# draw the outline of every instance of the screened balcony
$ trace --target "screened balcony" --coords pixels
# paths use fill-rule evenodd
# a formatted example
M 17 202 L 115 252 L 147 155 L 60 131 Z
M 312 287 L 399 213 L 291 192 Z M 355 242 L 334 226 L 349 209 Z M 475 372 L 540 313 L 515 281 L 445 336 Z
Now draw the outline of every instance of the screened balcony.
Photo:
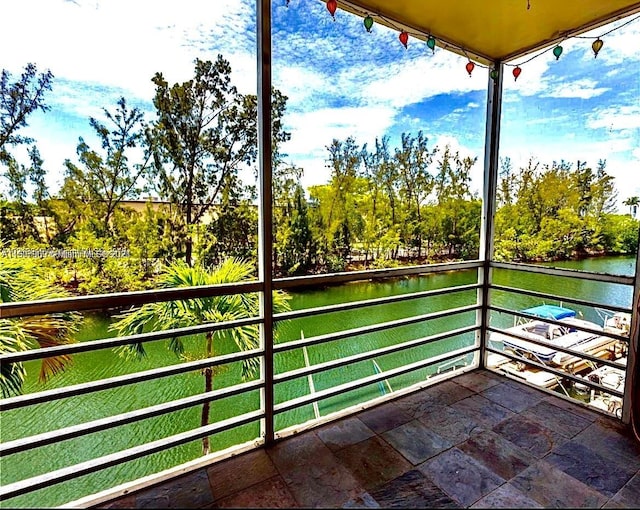
M 9 506 L 54 488 L 71 507 L 149 507 L 266 506 L 445 506 L 638 506 L 640 455 L 632 430 L 638 410 L 636 353 L 639 341 L 640 265 L 637 257 L 632 274 L 617 275 L 494 261 L 493 253 L 503 72 L 487 79 L 487 113 L 480 257 L 473 261 L 275 279 L 272 264 L 272 185 L 270 89 L 271 1 L 258 1 L 260 197 L 260 279 L 244 283 L 0 304 L 0 318 L 25 318 L 67 312 L 85 312 L 226 296 L 252 296 L 260 301 L 260 312 L 253 317 L 88 341 L 1 355 L 3 365 L 69 355 L 81 363 L 100 351 L 129 346 L 258 326 L 261 344 L 245 351 L 225 344 L 211 357 L 153 365 L 153 355 L 141 371 L 133 364 L 123 373 L 90 380 L 65 380 L 58 388 L 2 399 L 2 423 L 14 423 L 10 437 L 3 430 L 3 463 L 36 455 L 43 459 L 40 471 L 2 485 L 0 496 Z M 498 41 L 495 35 L 509 32 L 499 27 L 461 41 L 468 28 L 429 18 L 417 2 L 400 2 L 390 8 L 383 2 L 340 2 L 339 6 L 358 15 L 370 10 L 391 23 L 465 49 L 474 60 L 497 69 L 510 59 L 640 10 L 634 2 L 572 3 L 559 9 L 564 28 L 560 36 L 545 25 L 528 26 L 520 40 Z M 573 333 L 595 334 L 600 343 L 588 350 L 508 329 L 520 320 L 543 322 L 548 327 L 565 325 L 561 318 L 539 317 L 527 311 L 539 302 L 582 307 L 594 322 L 602 311 L 603 330 L 576 323 Z M 273 312 L 276 292 L 306 289 L 320 294 L 338 284 L 410 282 L 373 298 L 359 299 L 357 292 L 327 301 L 304 303 L 290 311 Z M 73 407 L 86 408 L 90 419 L 49 430 L 45 416 Z M 612 387 L 582 375 L 585 370 L 605 367 L 624 373 L 623 386 Z M 39 431 L 20 430 L 11 413 L 26 409 L 43 417 Z M 198 375 L 209 370 L 225 383 L 202 392 Z M 103 475 L 115 473 L 124 466 L 134 475 L 111 486 L 103 486 Z M 477 6 L 495 19 L 508 19 L 511 5 L 500 1 L 494 9 Z M 553 363 L 521 347 L 523 341 L 555 352 Z M 568 390 L 572 382 L 602 403 L 595 407 Z M 243 362 L 250 360 L 258 364 L 259 374 L 245 380 L 240 377 Z M 199 410 L 210 402 L 212 422 L 197 426 Z M 181 427 L 167 436 L 164 418 L 178 415 Z M 139 393 L 135 409 L 120 405 L 124 393 Z M 140 466 L 140 458 L 162 458 L 156 471 Z M 433 9 L 448 19 L 459 19 L 456 7 Z M 196 385 L 174 391 L 187 373 L 198 380 Z M 567 482 L 557 493 L 546 490 L 555 476 Z M 64 464 L 67 450 L 79 451 L 80 463 Z M 348 315 L 358 319 L 357 327 L 342 328 L 340 318 Z M 576 467 L 582 456 L 575 452 L 593 453 L 592 461 Z M 143 443 L 137 440 L 142 427 L 153 432 Z M 209 438 L 210 453 L 200 454 L 202 438 Z M 122 433 L 118 440 L 102 434 L 113 429 Z M 300 327 L 309 318 L 317 318 L 313 329 Z M 463 470 L 473 481 L 449 476 Z M 496 459 L 479 453 L 495 447 Z M 184 448 L 190 448 L 190 461 L 182 461 Z M 626 324 L 614 328 L 615 313 Z M 553 3 L 540 1 L 538 7 L 550 10 Z M 505 349 L 511 338 L 519 348 Z M 94 456 L 92 444 L 101 445 Z

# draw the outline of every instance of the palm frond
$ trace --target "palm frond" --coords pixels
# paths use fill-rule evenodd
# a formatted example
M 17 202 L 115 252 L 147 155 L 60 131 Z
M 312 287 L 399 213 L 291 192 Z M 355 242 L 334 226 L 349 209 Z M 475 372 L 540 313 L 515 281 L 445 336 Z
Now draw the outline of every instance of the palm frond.
M 0 328 L 0 352 L 22 351 L 36 348 L 45 348 L 74 343 L 82 316 L 76 312 L 67 312 L 25 317 L 17 319 L 6 320 Z M 0 301 L 17 301 L 59 298 L 68 296 L 66 290 L 54 285 L 48 280 L 34 263 L 27 263 L 22 260 L 10 260 L 0 260 Z M 25 370 L 23 364 L 4 364 L 0 384 L 3 395 L 20 393 L 25 376 Z M 42 383 L 67 368 L 71 362 L 71 356 L 64 355 L 45 358 L 41 364 L 39 378 Z
M 26 372 L 23 363 L 2 363 L 0 366 L 0 391 L 3 398 L 22 393 L 22 386 L 26 376 Z M 0 319 L 0 354 L 24 351 L 28 349 L 28 342 L 24 335 L 24 332 L 12 321 L 5 319 Z
M 118 316 L 119 320 L 111 327 L 121 335 L 140 333 L 147 327 L 158 327 L 164 329 L 169 329 L 255 317 L 259 315 L 259 300 L 257 292 L 231 295 L 215 296 L 207 298 L 189 299 L 145 305 Z M 157 283 L 163 288 L 229 284 L 253 279 L 253 263 L 234 258 L 225 260 L 218 265 L 210 269 L 199 266 L 190 267 L 182 261 L 176 262 L 167 267 Z M 241 351 L 258 349 L 260 340 L 258 326 L 245 326 L 223 331 L 213 332 L 214 338 L 230 337 Z M 193 357 L 193 353 L 184 353 L 187 347 L 181 338 L 174 338 L 169 339 L 167 347 L 173 352 L 185 359 Z M 273 305 L 275 313 L 289 310 L 288 295 L 282 291 L 275 291 L 273 297 Z M 259 368 L 259 358 L 252 358 L 243 362 L 242 369 L 243 380 L 253 376 Z M 136 348 L 143 353 L 142 345 L 133 344 L 128 346 L 119 348 L 121 352 L 129 353 Z

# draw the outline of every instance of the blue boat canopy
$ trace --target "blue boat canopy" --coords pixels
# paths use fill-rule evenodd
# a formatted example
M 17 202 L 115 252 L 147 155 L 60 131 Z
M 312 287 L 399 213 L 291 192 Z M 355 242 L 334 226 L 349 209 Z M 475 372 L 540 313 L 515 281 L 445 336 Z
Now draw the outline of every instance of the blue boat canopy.
M 533 315 L 543 318 L 548 318 L 557 320 L 570 317 L 575 317 L 576 313 L 574 310 L 558 306 L 545 304 L 522 310 L 523 313 L 527 313 Z

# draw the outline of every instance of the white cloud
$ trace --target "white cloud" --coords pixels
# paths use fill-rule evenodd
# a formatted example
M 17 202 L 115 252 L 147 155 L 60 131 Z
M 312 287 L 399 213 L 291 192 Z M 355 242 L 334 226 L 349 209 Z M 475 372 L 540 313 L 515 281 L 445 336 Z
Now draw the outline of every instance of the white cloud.
M 541 95 L 544 97 L 567 98 L 574 98 L 587 99 L 599 96 L 610 89 L 603 87 L 597 87 L 598 83 L 596 80 L 588 79 L 582 79 L 569 82 L 561 82 L 551 85 L 547 91 Z
M 330 145 L 333 139 L 343 140 L 352 135 L 358 144 L 372 143 L 392 126 L 396 110 L 385 107 L 350 107 L 348 108 L 327 108 L 298 113 L 291 113 L 287 115 L 285 128 L 293 133 L 291 140 L 284 145 L 283 152 L 289 154 L 292 162 L 305 169 L 305 184 L 320 184 L 326 182 L 329 177 L 329 170 L 323 167 L 327 154 L 326 147 Z
M 362 96 L 366 98 L 371 102 L 381 102 L 397 108 L 401 108 L 441 94 L 454 94 L 486 89 L 488 78 L 486 70 L 477 66 L 470 78 L 464 68 L 466 60 L 441 50 L 430 57 L 423 56 L 411 60 L 394 62 L 377 71 L 370 81 L 354 83 L 361 90 Z
M 246 31 L 247 3 L 230 0 L 217 0 L 213 2 L 202 2 L 195 0 L 183 0 L 178 7 L 176 2 L 143 0 L 132 2 L 125 0 L 80 0 L 73 2 L 46 0 L 21 0 L 3 6 L 4 23 L 0 35 L 0 46 L 13 49 L 3 53 L 3 67 L 18 72 L 28 62 L 35 62 L 40 69 L 49 68 L 56 77 L 74 81 L 98 83 L 104 86 L 122 88 L 141 98 L 150 98 L 149 92 L 153 90 L 150 80 L 156 71 L 164 71 L 174 76 L 176 81 L 188 79 L 192 73 L 194 58 L 206 52 L 224 51 L 227 56 L 234 55 L 234 38 Z M 254 76 L 256 67 L 254 56 L 252 68 Z
M 598 110 L 589 115 L 587 122 L 588 127 L 594 129 L 603 128 L 615 131 L 640 128 L 640 105 L 628 105 L 611 107 Z

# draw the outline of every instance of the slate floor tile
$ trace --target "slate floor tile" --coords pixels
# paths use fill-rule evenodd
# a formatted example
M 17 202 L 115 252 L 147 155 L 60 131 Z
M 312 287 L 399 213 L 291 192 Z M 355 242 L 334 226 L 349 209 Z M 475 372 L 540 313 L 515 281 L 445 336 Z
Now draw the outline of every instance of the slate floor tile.
M 218 508 L 293 508 L 297 507 L 297 503 L 291 494 L 286 484 L 279 475 L 245 489 L 215 502 Z
M 629 508 L 640 508 L 640 473 L 638 473 L 615 495 L 611 499 L 610 501 L 605 507 L 610 503 L 613 505 L 620 505 L 616 508 L 624 507 Z
M 331 423 L 316 430 L 317 435 L 330 450 L 335 451 L 347 446 L 354 444 L 374 436 L 376 434 L 370 429 L 360 420 L 354 417 L 350 417 Z
M 335 454 L 341 464 L 345 466 L 362 485 L 366 490 L 370 490 L 410 470 L 412 466 L 405 458 L 378 436 L 339 450 Z
M 412 420 L 412 416 L 392 402 L 387 403 L 360 413 L 356 416 L 370 429 L 378 434 L 394 428 Z
M 382 434 L 382 437 L 414 465 L 418 464 L 453 446 L 451 442 L 437 434 L 423 425 L 418 420 L 414 420 L 405 424 L 395 428 Z
M 267 453 L 286 483 L 290 483 L 296 479 L 319 476 L 337 463 L 336 458 L 329 448 L 312 432 L 308 432 L 288 438 L 267 449 Z
M 539 461 L 531 466 L 512 479 L 509 483 L 517 489 L 546 508 L 599 508 L 607 501 L 606 497 L 577 480 L 551 465 L 543 461 Z
M 484 397 L 514 412 L 519 413 L 532 406 L 542 399 L 542 397 L 532 398 L 530 394 L 518 388 L 503 383 L 489 387 L 480 393 Z
M 373 498 L 384 508 L 460 508 L 458 504 L 454 501 L 430 480 L 417 470 L 412 470 L 397 478 L 393 479 L 372 492 Z
M 516 415 L 495 426 L 492 430 L 497 433 L 534 456 L 538 458 L 542 458 L 554 448 L 562 444 L 568 440 L 563 436 L 543 426 L 539 423 L 531 420 L 521 415 Z
M 629 431 L 621 425 L 607 419 L 603 420 L 599 419 L 581 432 L 575 436 L 574 440 L 589 447 L 605 458 L 612 462 L 634 470 L 640 470 L 640 445 L 630 435 Z
M 544 460 L 571 476 L 608 497 L 614 496 L 633 476 L 636 472 L 607 460 L 586 446 L 575 441 L 568 441 L 551 452 Z
M 552 396 L 548 396 L 543 399 L 554 405 L 572 413 L 573 414 L 578 416 L 591 422 L 595 422 L 601 415 L 597 412 L 566 400 L 562 398 Z
M 505 482 L 505 480 L 489 470 L 474 459 L 456 448 L 452 448 L 427 461 L 419 466 L 419 470 L 458 503 L 464 507 L 468 507 L 481 498 L 486 495 Z
M 424 390 L 427 395 L 440 402 L 446 405 L 450 405 L 458 401 L 474 395 L 473 391 L 461 385 L 456 384 L 455 382 L 449 380 L 434 385 Z
M 530 465 L 538 461 L 535 457 L 498 434 L 491 431 L 486 431 L 470 437 L 467 441 L 457 446 L 460 450 L 474 458 L 490 470 L 506 480 L 511 479 Z
M 479 394 L 474 395 L 459 401 L 451 405 L 452 408 L 462 411 L 472 419 L 490 428 L 513 415 L 514 413 L 506 408 L 491 401 Z
M 344 466 L 336 463 L 321 473 L 310 470 L 301 470 L 300 474 L 287 483 L 288 488 L 299 506 L 306 507 L 340 507 L 364 492 L 364 488 L 360 484 Z
M 442 437 L 449 440 L 454 444 L 460 443 L 468 439 L 471 435 L 479 433 L 489 427 L 481 425 L 462 411 L 449 406 L 447 406 L 434 412 L 428 413 L 419 418 L 420 422 Z
M 524 382 L 507 377 L 505 377 L 503 382 L 508 385 L 512 387 L 528 394 L 530 398 L 537 400 L 541 400 L 548 396 L 548 394 L 540 389 L 534 386 L 529 385 Z
M 463 386 L 477 393 L 481 392 L 493 386 L 500 384 L 500 381 L 493 378 L 481 371 L 473 371 L 475 372 L 470 372 L 455 378 L 455 383 Z
M 544 425 L 545 427 L 558 433 L 568 438 L 572 438 L 589 426 L 591 422 L 572 413 L 563 412 L 564 410 L 547 400 L 542 400 L 522 413 L 521 414 Z
M 166 482 L 161 485 L 155 486 L 136 494 L 136 508 L 198 508 L 213 503 L 213 498 L 207 474 L 204 470 L 199 470 L 184 476 L 182 476 Z
M 489 508 L 505 508 L 509 509 L 522 508 L 543 508 L 540 504 L 524 495 L 524 494 L 508 483 L 499 487 L 475 503 L 470 508 L 474 509 Z
M 416 393 L 403 397 L 395 402 L 397 406 L 414 419 L 427 415 L 438 413 L 447 408 L 446 404 L 434 397 L 429 395 L 424 390 Z
M 214 499 L 221 499 L 237 491 L 276 476 L 278 472 L 264 449 L 261 449 L 245 453 L 233 458 L 214 464 L 206 470 Z M 237 475 L 242 472 L 242 476 Z

